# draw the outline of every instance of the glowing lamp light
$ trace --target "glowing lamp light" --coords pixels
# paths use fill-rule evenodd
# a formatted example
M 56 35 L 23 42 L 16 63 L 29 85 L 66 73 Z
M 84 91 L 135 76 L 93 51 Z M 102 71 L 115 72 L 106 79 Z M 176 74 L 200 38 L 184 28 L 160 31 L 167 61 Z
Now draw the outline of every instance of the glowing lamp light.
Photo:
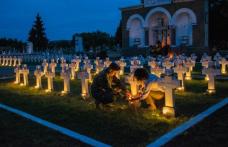
M 214 94 L 216 91 L 213 89 L 209 89 L 206 91 L 210 94 Z
M 191 77 L 187 77 L 186 75 L 185 80 L 189 80 L 188 81 L 193 79 Z
M 185 89 L 184 87 L 179 87 L 176 89 L 181 91 Z
M 68 94 L 69 92 L 63 90 L 62 92 L 61 90 L 61 94 Z
M 162 112 L 164 116 L 171 117 L 175 117 L 175 111 L 173 107 L 171 107 L 165 106 L 164 108 L 163 106 Z
M 205 80 L 208 81 L 209 81 L 209 79 L 208 75 L 206 75 Z
M 49 93 L 53 90 L 48 89 L 45 90 L 46 93 Z
M 223 74 L 226 74 L 227 72 L 223 70 L 222 71 L 221 73 Z
M 81 96 L 85 99 L 87 97 L 87 93 L 82 93 Z
M 38 89 L 39 89 L 39 86 L 36 86 L 33 88 Z

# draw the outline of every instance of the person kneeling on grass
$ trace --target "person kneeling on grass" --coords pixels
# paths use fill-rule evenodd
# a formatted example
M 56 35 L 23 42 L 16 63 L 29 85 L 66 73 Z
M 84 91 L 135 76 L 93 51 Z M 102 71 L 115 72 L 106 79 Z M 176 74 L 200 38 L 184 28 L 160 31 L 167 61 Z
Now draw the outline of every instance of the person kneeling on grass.
M 145 100 L 148 105 L 150 110 L 156 110 L 157 108 L 155 104 L 155 100 L 162 100 L 160 99 L 164 98 L 164 91 L 163 89 L 159 87 L 158 82 L 160 79 L 156 76 L 152 74 L 149 74 L 147 70 L 143 68 L 138 68 L 140 69 L 136 69 L 135 73 L 133 78 L 135 78 L 138 86 L 139 88 L 139 93 L 140 93 L 137 97 L 133 98 L 135 97 L 129 99 L 131 102 Z
M 95 77 L 91 86 L 91 94 L 92 96 L 95 100 L 96 108 L 100 108 L 100 104 L 109 104 L 113 102 L 114 102 L 115 97 L 121 97 L 121 94 L 125 93 L 125 87 L 121 82 L 116 76 L 119 71 L 120 71 L 120 67 L 115 63 L 111 63 L 110 66 L 102 71 L 96 76 Z

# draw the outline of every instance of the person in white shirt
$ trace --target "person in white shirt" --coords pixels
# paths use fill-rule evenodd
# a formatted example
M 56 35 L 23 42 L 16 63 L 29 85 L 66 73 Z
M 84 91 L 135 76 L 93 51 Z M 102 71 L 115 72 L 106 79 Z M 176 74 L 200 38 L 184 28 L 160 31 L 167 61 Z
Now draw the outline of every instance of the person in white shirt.
M 160 100 L 164 98 L 164 91 L 161 87 L 160 88 L 158 83 L 160 79 L 160 78 L 152 74 L 149 74 L 147 70 L 143 68 L 140 68 L 135 71 L 133 79 L 134 78 L 135 78 L 137 82 L 137 84 L 139 88 L 139 93 L 137 97 L 134 97 L 129 100 L 132 101 L 140 101 L 145 100 L 148 105 L 150 110 L 156 110 L 157 108 L 156 104 L 155 103 L 156 100 Z

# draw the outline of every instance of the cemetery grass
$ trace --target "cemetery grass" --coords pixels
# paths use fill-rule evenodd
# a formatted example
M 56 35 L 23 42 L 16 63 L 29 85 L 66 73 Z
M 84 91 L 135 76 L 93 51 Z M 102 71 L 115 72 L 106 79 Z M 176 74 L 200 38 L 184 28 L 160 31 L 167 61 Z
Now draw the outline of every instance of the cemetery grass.
M 228 106 L 225 106 L 225 107 L 220 110 L 219 110 L 212 115 L 207 118 L 195 126 L 194 126 L 172 140 L 172 141 L 165 145 L 165 147 L 175 147 L 173 146 L 184 147 L 203 146 L 212 146 L 227 147 L 228 145 L 228 139 L 227 141 L 228 135 Z
M 73 130 L 80 133 L 114 146 L 118 146 L 122 145 L 127 146 L 144 146 L 157 138 L 172 129 L 194 116 L 203 111 L 212 105 L 221 100 L 228 95 L 228 83 L 225 81 L 216 81 L 217 94 L 213 95 L 208 95 L 204 93 L 207 88 L 207 82 L 203 80 L 194 80 L 186 82 L 186 92 L 176 92 L 174 97 L 176 102 L 176 111 L 177 117 L 169 119 L 162 116 L 159 110 L 153 113 L 145 109 L 139 109 L 137 114 L 129 108 L 126 102 L 122 101 L 118 101 L 113 107 L 103 110 L 96 110 L 94 103 L 91 99 L 86 101 L 80 97 L 80 80 L 71 81 L 71 87 L 72 93 L 69 95 L 61 96 L 60 92 L 63 87 L 63 82 L 58 76 L 54 82 L 54 87 L 55 91 L 52 93 L 45 93 L 44 90 L 33 89 L 35 80 L 33 76 L 30 76 L 30 87 L 20 87 L 22 86 L 12 84 L 14 80 L 9 80 L 1 81 L 0 88 L 0 102 L 24 111 L 49 121 Z M 44 89 L 47 87 L 45 78 L 42 80 Z M 15 130 L 14 134 L 19 134 L 20 130 Z M 23 133 L 29 133 L 29 130 Z
M 8 112 L 4 110 L 0 110 L 0 117 L 2 118 L 0 121 L 0 138 L 1 146 L 4 147 L 13 147 L 15 146 L 19 147 L 21 146 L 28 147 L 49 146 L 49 147 L 66 146 L 70 147 L 81 146 L 86 146 L 85 144 L 75 140 L 71 138 L 54 131 L 38 124 L 12 113 Z

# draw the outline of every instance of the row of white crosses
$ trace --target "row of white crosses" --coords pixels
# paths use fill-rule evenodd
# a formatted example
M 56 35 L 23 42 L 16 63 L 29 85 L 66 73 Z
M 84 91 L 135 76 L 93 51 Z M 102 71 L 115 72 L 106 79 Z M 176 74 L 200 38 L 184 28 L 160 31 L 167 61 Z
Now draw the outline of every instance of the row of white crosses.
M 18 57 L 18 59 L 16 56 L 12 57 L 13 56 L 6 57 L 8 56 L 4 56 L 0 57 L 0 66 L 14 66 L 15 67 L 17 65 L 21 65 L 22 61 L 22 58 Z
M 70 92 L 70 79 L 75 79 L 76 72 L 78 72 L 78 76 L 78 77 L 81 81 L 82 88 L 81 86 L 82 92 L 82 97 L 85 98 L 89 97 L 89 91 L 88 84 L 89 80 L 92 80 L 92 77 L 91 72 L 92 66 L 88 60 L 84 63 L 86 63 L 84 66 L 85 70 L 79 72 L 79 65 L 81 61 L 82 60 L 76 59 L 71 61 L 73 62 L 68 66 L 65 59 L 62 58 L 61 65 L 62 70 L 61 71 L 61 78 L 63 79 L 64 83 L 64 87 L 62 93 L 63 94 L 69 94 Z M 49 92 L 53 90 L 53 79 L 55 76 L 54 72 L 50 71 L 47 71 L 45 75 L 48 79 L 48 89 L 45 91 Z M 56 67 L 56 64 L 53 64 L 54 67 Z M 68 68 L 70 67 L 71 69 Z
M 46 92 L 50 92 L 54 90 L 53 82 L 54 76 L 55 78 L 55 73 L 50 70 L 52 69 L 48 68 L 45 74 L 41 69 L 40 66 L 37 66 L 35 72 L 34 70 L 34 74 L 36 78 L 36 84 L 35 88 L 40 89 L 42 88 L 42 84 L 41 80 L 44 74 L 47 79 L 47 87 Z M 63 79 L 64 83 L 64 87 L 62 93 L 62 94 L 66 94 L 70 93 L 70 71 L 67 66 L 64 71 L 61 72 L 61 78 Z
M 226 58 L 223 57 L 218 53 L 217 52 L 213 59 L 214 60 L 214 64 L 217 68 L 218 67 L 220 63 L 221 67 L 221 72 L 222 74 L 226 74 L 227 71 L 226 70 L 227 64 L 228 66 L 228 60 L 227 62 Z M 202 65 L 204 68 L 205 69 L 209 68 L 208 67 L 209 62 L 213 61 L 211 60 L 211 56 L 209 56 L 206 54 L 205 53 L 202 57 L 201 61 Z M 208 77 L 207 75 L 207 79 L 208 81 Z
M 53 91 L 53 80 L 55 76 L 55 72 L 52 72 L 53 70 L 52 66 L 57 66 L 53 64 L 49 64 L 51 65 L 49 69 L 48 66 L 48 62 L 47 64 L 45 60 L 43 63 L 44 69 L 44 71 L 42 71 L 40 66 L 37 66 L 35 72 L 34 70 L 34 75 L 36 78 L 36 84 L 35 88 L 40 89 L 42 88 L 42 76 L 43 78 L 44 74 L 47 79 L 47 83 L 48 87 L 46 91 L 46 92 L 50 92 Z M 24 82 L 20 85 L 27 86 L 28 86 L 28 80 L 29 70 L 25 64 L 21 70 L 19 65 L 15 68 L 16 78 L 15 84 L 20 84 L 20 81 L 20 77 L 22 73 L 23 75 Z M 61 76 L 64 81 L 64 88 L 62 92 L 64 94 L 66 94 L 70 92 L 70 72 L 67 66 L 66 68 L 62 73 L 61 71 Z

